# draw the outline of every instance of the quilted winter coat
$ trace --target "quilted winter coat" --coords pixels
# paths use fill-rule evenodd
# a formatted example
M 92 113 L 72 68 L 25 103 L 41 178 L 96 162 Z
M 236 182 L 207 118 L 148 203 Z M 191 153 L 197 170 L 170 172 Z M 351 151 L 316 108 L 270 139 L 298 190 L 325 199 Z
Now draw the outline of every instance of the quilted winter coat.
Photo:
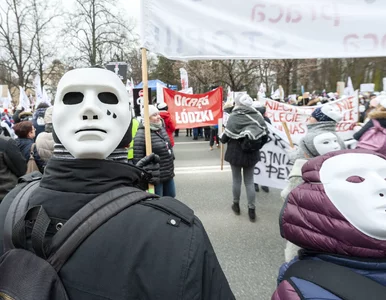
M 324 162 L 334 156 L 352 152 L 374 154 L 386 159 L 384 156 L 365 150 L 343 150 L 334 152 L 309 160 L 302 169 L 304 183 L 295 188 L 288 196 L 281 212 L 280 219 L 280 229 L 282 237 L 304 249 L 305 256 L 301 259 L 323 260 L 345 266 L 386 286 L 386 241 L 379 240 L 366 235 L 354 227 L 331 202 L 325 192 L 321 181 L 319 172 Z M 289 300 L 312 299 L 337 300 L 341 299 L 314 284 L 297 278 L 282 281 L 282 277 L 288 267 L 295 262 L 297 257 L 294 261 L 284 264 L 279 272 L 278 287 L 271 300 Z M 302 293 L 302 297 L 298 296 L 298 292 Z

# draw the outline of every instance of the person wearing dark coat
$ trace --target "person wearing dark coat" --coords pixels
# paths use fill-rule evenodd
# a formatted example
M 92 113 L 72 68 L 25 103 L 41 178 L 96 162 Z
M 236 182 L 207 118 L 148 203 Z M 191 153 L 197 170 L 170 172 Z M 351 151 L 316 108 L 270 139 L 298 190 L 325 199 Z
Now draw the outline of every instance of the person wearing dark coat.
M 40 103 L 37 107 L 33 115 L 33 120 L 32 118 L 33 125 L 36 131 L 35 134 L 36 134 L 35 141 L 36 139 L 36 138 L 40 133 L 45 132 L 45 126 L 44 117 L 46 109 L 50 106 L 46 103 Z
M 208 300 L 231 300 L 235 299 L 219 263 L 204 227 L 191 209 L 178 200 L 168 197 L 159 197 L 155 196 L 124 209 L 108 220 L 84 240 L 64 264 L 58 274 L 69 299 L 96 300 L 135 300 L 139 299 Z M 147 194 L 136 187 L 147 180 L 146 169 L 127 163 L 127 146 L 131 141 L 131 114 L 128 94 L 123 83 L 113 72 L 97 68 L 74 69 L 66 73 L 59 82 L 54 105 L 53 122 L 55 145 L 53 156 L 49 161 L 43 175 L 29 199 L 29 207 L 41 205 L 53 222 L 68 220 L 82 208 L 96 197 L 107 192 L 113 193 L 116 188 L 132 187 L 138 193 Z M 19 185 L 8 194 L 0 205 L 0 256 L 3 252 L 4 240 L 4 220 L 10 205 L 20 190 Z M 53 226 L 47 233 L 46 242 L 55 234 L 57 229 Z M 131 201 L 131 195 L 125 195 L 124 200 Z M 29 250 L 31 244 L 29 239 L 26 244 Z
M 176 192 L 174 180 L 174 155 L 171 143 L 168 135 L 162 123 L 159 111 L 155 106 L 149 104 L 149 109 L 150 127 L 151 135 L 152 151 L 160 157 L 160 182 L 155 184 L 155 192 L 157 195 L 174 197 L 176 196 Z M 140 125 L 134 140 L 134 154 L 133 163 L 136 164 L 141 159 L 146 156 L 145 129 L 143 125 Z
M 0 133 L 0 203 L 5 196 L 5 195 L 13 189 L 16 185 L 19 177 L 24 175 L 26 173 L 27 167 L 25 160 L 16 143 L 12 138 L 6 137 Z M 2 130 L 0 126 L 0 130 L 1 132 Z
M 35 134 L 35 129 L 31 121 L 23 121 L 14 125 L 13 130 L 14 128 L 15 134 L 19 137 L 16 140 L 17 145 L 21 152 L 25 160 L 26 164 L 28 163 L 32 149 L 34 159 L 38 167 L 40 172 L 43 173 L 45 165 L 45 162 L 41 159 L 36 146 L 34 142 Z
M 357 140 L 359 141 L 364 133 L 368 131 L 370 128 L 374 127 L 373 119 L 374 121 L 374 119 L 378 121 L 380 125 L 384 128 L 386 128 L 386 101 L 381 103 L 384 105 L 380 104 L 375 110 L 369 114 L 369 121 L 364 124 L 364 125 L 359 131 L 355 133 L 353 137 Z
M 244 151 L 241 146 L 242 141 L 246 138 L 253 141 L 260 142 L 262 147 L 268 140 L 268 131 L 264 120 L 261 114 L 257 110 L 252 107 L 253 101 L 249 95 L 245 94 L 239 94 L 235 100 L 235 106 L 230 115 L 226 125 L 225 131 L 221 138 L 221 143 L 228 143 L 224 159 L 231 165 L 232 173 L 232 185 L 233 201 L 232 210 L 237 214 L 241 213 L 239 204 L 240 200 L 242 177 L 241 173 L 243 170 L 243 176 L 248 202 L 248 216 L 253 223 L 256 217 L 255 209 L 256 195 L 254 187 L 254 169 L 257 162 L 260 161 L 260 149 L 248 152 Z

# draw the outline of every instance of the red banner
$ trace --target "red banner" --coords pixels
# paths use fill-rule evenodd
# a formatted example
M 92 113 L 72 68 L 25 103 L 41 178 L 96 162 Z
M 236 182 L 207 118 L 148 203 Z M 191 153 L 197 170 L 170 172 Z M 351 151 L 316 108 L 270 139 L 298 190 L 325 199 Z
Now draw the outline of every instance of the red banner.
M 219 120 L 222 116 L 222 105 L 223 89 L 221 87 L 204 94 L 186 94 L 178 92 L 165 88 L 163 89 L 164 93 L 164 101 L 168 106 L 168 110 L 171 116 L 174 120 L 176 124 L 176 129 L 191 128 L 209 126 L 217 125 Z

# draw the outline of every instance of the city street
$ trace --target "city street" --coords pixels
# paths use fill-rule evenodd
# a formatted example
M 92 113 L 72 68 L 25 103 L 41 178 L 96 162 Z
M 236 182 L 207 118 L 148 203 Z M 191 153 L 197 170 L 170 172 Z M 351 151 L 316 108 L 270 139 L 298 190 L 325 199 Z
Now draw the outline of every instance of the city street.
M 200 138 L 197 142 L 186 136 L 185 131 L 181 130 L 179 136 L 175 138 L 175 165 L 177 198 L 191 207 L 202 221 L 209 235 L 221 265 L 229 281 L 237 300 L 265 300 L 270 298 L 276 286 L 278 270 L 284 259 L 284 241 L 280 236 L 278 222 L 278 218 L 282 203 L 278 190 L 272 190 L 268 194 L 262 191 L 257 194 L 257 204 L 256 208 L 257 218 L 256 223 L 251 223 L 248 218 L 248 211 L 244 188 L 243 187 L 240 205 L 241 209 L 241 216 L 236 216 L 231 209 L 232 199 L 231 173 L 229 165 L 225 162 L 223 171 L 220 170 L 220 149 L 209 150 L 209 143 Z

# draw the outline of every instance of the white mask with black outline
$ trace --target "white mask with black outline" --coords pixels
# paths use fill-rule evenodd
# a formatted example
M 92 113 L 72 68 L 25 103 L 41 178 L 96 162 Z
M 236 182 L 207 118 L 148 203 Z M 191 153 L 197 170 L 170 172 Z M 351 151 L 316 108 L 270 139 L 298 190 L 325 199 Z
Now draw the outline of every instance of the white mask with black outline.
M 117 147 L 121 142 L 127 131 L 131 121 L 131 117 L 128 93 L 124 85 L 115 73 L 107 70 L 95 68 L 88 68 L 84 69 L 77 69 L 67 72 L 61 79 L 58 85 L 54 106 L 53 117 L 53 125 L 57 136 L 63 145 L 75 158 L 90 159 L 104 159 L 110 155 Z
M 386 240 L 386 160 L 376 155 L 360 153 L 347 153 L 327 159 L 323 164 L 320 170 L 320 179 L 324 187 L 325 192 L 332 203 L 353 226 L 366 235 L 379 240 Z

